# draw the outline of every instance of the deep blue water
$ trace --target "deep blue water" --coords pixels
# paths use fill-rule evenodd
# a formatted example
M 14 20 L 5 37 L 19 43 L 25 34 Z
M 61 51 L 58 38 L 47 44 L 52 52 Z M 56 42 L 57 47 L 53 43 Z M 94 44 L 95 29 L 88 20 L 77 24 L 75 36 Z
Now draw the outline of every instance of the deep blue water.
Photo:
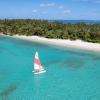
M 59 22 L 67 24 L 75 24 L 79 23 L 92 24 L 100 24 L 100 20 L 50 20 L 50 22 Z
M 0 100 L 100 100 L 100 53 L 96 53 L 84 51 L 82 51 L 75 49 L 62 49 L 59 47 L 55 47 L 37 43 L 25 41 L 17 39 L 12 39 L 14 38 L 4 36 L 0 36 Z M 45 68 L 47 72 L 43 74 L 38 75 L 34 75 L 32 72 L 33 68 L 33 63 L 34 55 L 37 50 L 39 53 L 40 59 Z

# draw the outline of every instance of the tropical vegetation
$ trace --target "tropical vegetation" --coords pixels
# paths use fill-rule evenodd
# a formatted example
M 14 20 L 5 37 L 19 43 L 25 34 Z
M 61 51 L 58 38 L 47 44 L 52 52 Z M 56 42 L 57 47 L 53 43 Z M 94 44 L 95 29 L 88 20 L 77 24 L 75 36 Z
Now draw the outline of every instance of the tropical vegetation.
M 72 24 L 67 24 L 56 22 L 52 22 L 45 20 L 40 20 L 24 19 L 3 19 L 5 20 L 0 20 L 0 33 L 3 32 L 4 34 L 13 35 L 17 35 L 15 34 L 21 35 L 25 35 L 30 36 L 35 35 L 44 37 L 49 38 L 65 39 L 69 39 L 74 40 L 79 39 L 90 42 L 96 42 L 100 43 L 100 24 L 86 24 L 82 23 Z

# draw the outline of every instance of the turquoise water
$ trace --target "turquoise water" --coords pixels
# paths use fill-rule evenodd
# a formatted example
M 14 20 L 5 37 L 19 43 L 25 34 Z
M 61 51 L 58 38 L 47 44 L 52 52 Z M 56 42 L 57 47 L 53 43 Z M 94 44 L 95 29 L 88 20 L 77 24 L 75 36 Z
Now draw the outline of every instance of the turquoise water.
M 0 36 L 0 100 L 100 100 L 100 54 L 98 53 L 89 53 L 85 51 L 76 50 L 66 49 L 66 50 L 45 45 L 16 39 L 4 36 Z M 38 50 L 41 61 L 44 65 L 47 72 L 43 74 L 38 75 L 34 75 L 32 72 L 33 68 L 33 58 L 36 50 L 37 52 Z

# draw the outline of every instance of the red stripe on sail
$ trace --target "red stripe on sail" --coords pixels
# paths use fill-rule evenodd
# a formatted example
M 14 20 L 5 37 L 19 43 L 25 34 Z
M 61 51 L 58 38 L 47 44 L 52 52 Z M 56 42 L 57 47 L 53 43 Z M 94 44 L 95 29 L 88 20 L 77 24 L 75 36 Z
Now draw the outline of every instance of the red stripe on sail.
M 34 61 L 34 63 L 39 65 L 40 64 L 38 59 L 35 58 Z

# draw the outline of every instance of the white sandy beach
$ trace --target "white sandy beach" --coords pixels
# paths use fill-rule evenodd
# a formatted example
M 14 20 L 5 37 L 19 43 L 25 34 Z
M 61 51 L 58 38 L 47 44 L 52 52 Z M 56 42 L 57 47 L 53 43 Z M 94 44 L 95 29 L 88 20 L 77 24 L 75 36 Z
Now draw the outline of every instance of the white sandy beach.
M 31 41 L 41 43 L 53 45 L 58 46 L 69 48 L 78 48 L 79 49 L 91 51 L 100 52 L 100 44 L 98 43 L 94 43 L 86 42 L 79 40 L 73 41 L 69 40 L 55 39 L 48 39 L 43 37 L 35 36 L 27 36 L 19 35 L 21 36 L 17 35 L 12 36 L 15 38 Z

